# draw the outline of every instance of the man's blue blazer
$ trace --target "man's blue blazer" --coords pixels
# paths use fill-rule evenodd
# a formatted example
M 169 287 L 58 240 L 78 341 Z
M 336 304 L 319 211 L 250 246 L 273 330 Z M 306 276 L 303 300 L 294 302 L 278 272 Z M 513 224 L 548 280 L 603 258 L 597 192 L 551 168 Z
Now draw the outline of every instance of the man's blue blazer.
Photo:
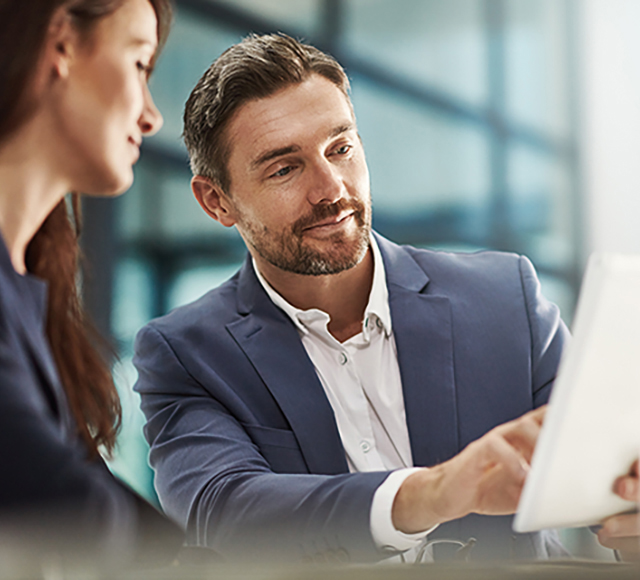
M 382 557 L 369 532 L 369 511 L 374 492 L 388 473 L 349 473 L 332 409 L 291 320 L 271 302 L 256 278 L 249 257 L 238 273 L 223 285 L 144 327 L 137 336 L 135 362 L 140 375 L 135 389 L 141 394 L 151 463 L 156 472 L 156 485 L 163 508 L 186 528 L 190 545 L 208 546 L 229 557 L 272 557 L 364 561 Z M 538 280 L 528 259 L 516 255 L 492 252 L 458 254 L 401 247 L 377 235 L 384 262 L 414 465 L 431 466 L 449 459 L 487 431 L 546 402 L 557 371 L 561 351 L 568 334 L 556 307 L 541 297 Z M 441 526 L 434 534 L 463 539 L 476 536 L 475 557 L 542 557 L 558 554 L 554 537 L 535 534 L 520 536 L 511 531 L 510 518 L 470 517 Z

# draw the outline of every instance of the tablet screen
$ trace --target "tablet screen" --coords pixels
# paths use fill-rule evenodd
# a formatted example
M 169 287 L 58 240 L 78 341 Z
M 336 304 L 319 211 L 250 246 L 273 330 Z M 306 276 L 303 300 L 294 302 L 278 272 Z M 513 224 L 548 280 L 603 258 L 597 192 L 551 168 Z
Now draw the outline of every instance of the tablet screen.
M 618 476 L 626 474 L 640 452 L 640 256 L 613 254 L 594 254 L 588 264 L 575 317 L 574 337 L 564 353 L 543 427 L 532 460 L 531 469 L 525 484 L 514 523 L 514 529 L 520 533 L 547 528 L 572 527 L 596 524 L 608 516 L 633 509 L 635 504 L 623 500 L 612 492 L 612 484 Z

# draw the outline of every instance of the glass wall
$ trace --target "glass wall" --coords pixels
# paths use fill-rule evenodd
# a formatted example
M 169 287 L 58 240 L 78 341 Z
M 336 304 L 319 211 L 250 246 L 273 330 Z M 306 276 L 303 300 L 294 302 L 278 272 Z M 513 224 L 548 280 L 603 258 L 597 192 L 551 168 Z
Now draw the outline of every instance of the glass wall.
M 580 269 L 580 227 L 577 208 L 576 160 L 572 78 L 573 62 L 571 23 L 575 16 L 571 0 L 209 0 L 178 0 L 175 26 L 150 85 L 166 123 L 158 135 L 145 142 L 133 189 L 117 201 L 116 229 L 118 253 L 114 275 L 112 330 L 123 356 L 118 372 L 130 422 L 114 468 L 147 496 L 154 497 L 140 429 L 143 421 L 130 387 L 136 376 L 130 364 L 134 334 L 147 320 L 193 299 L 232 275 L 244 257 L 244 245 L 234 230 L 225 229 L 203 213 L 189 190 L 190 173 L 181 137 L 183 104 L 201 74 L 221 52 L 250 32 L 284 31 L 331 52 L 345 67 L 352 83 L 353 101 L 370 168 L 376 230 L 396 241 L 426 247 L 471 250 L 491 248 L 528 254 L 538 269 L 546 294 L 560 305 L 566 321 L 571 319 Z

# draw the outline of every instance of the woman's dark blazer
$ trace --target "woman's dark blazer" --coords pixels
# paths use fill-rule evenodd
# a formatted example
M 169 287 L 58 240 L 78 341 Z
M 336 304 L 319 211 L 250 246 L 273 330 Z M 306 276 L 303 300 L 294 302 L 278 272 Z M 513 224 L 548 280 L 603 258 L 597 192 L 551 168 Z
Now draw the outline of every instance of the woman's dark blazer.
M 123 562 L 142 557 L 155 557 L 155 553 L 171 556 L 180 547 L 182 534 L 180 530 L 112 476 L 101 459 L 89 461 L 86 447 L 79 437 L 45 335 L 47 284 L 31 275 L 20 275 L 14 270 L 6 247 L 0 237 L 0 474 L 0 537 L 6 550 L 6 539 L 20 548 L 45 552 L 74 550 L 98 560 Z

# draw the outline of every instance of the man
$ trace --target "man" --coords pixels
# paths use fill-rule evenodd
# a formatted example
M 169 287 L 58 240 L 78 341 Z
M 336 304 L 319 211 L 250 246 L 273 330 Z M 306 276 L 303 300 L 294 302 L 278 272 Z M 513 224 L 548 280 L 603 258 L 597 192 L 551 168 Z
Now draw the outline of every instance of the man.
M 366 561 L 417 549 L 426 540 L 445 538 L 477 558 L 558 556 L 564 552 L 552 533 L 514 535 L 509 518 L 495 516 L 514 512 L 544 411 L 536 408 L 546 403 L 567 333 L 556 308 L 542 297 L 532 267 L 524 257 L 495 253 L 459 255 L 402 248 L 372 233 L 368 172 L 342 68 L 327 55 L 285 36 L 250 37 L 223 54 L 202 77 L 186 104 L 184 133 L 194 173 L 192 189 L 203 210 L 224 226 L 237 228 L 250 250 L 246 263 L 232 279 L 195 302 L 151 323 L 138 334 L 136 362 L 157 488 L 164 509 L 186 527 L 189 544 L 210 547 L 227 556 Z

